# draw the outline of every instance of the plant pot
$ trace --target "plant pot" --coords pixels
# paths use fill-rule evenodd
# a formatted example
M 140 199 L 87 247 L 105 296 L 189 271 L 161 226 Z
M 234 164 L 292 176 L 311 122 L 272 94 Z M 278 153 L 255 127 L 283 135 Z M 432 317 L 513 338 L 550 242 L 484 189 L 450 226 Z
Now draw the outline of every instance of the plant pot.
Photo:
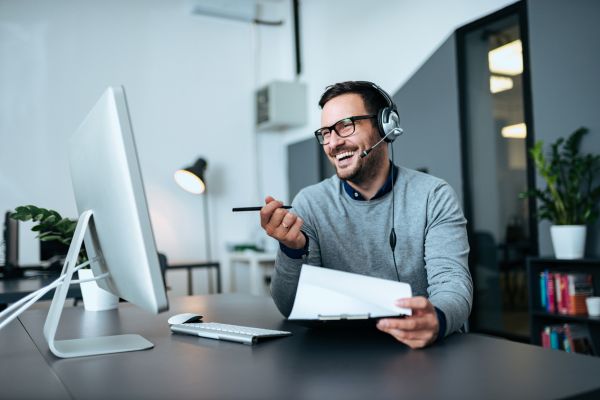
M 119 299 L 118 297 L 100 288 L 95 281 L 89 281 L 91 282 L 80 283 L 84 306 L 85 310 L 90 311 L 98 311 L 109 310 L 117 308 Z M 83 269 L 78 271 L 78 276 L 80 280 L 93 278 L 93 272 L 89 269 Z
M 551 235 L 555 256 L 558 259 L 579 259 L 584 257 L 586 234 L 586 225 L 554 225 L 550 227 Z

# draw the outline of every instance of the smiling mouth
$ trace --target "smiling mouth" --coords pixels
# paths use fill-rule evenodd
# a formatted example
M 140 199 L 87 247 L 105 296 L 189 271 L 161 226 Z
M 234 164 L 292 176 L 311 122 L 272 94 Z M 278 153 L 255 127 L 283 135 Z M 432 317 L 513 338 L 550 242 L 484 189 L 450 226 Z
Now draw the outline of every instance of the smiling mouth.
M 337 161 L 342 161 L 347 159 L 353 156 L 356 153 L 353 151 L 345 151 L 347 152 L 338 153 L 335 157 Z

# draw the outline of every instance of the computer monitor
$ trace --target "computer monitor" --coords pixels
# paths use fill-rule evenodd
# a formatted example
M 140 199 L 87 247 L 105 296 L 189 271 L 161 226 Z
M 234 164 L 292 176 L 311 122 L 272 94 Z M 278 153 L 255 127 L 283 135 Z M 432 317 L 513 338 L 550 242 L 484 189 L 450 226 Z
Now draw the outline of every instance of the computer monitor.
M 62 272 L 65 277 L 63 284 L 56 290 L 44 328 L 44 333 L 52 352 L 59 357 L 71 357 L 146 349 L 154 345 L 139 335 L 123 335 L 65 340 L 58 341 L 54 339 L 68 287 L 77 262 L 77 256 L 83 240 L 94 276 L 108 275 L 97 282 L 100 287 L 152 313 L 157 313 L 169 309 L 146 200 L 124 89 L 120 87 L 109 87 L 95 105 L 72 137 L 69 146 L 69 155 L 71 178 L 77 206 L 80 216 Z
M 3 231 L 4 246 L 4 266 L 3 277 L 18 276 L 19 256 L 19 221 L 11 218 L 10 216 L 11 212 L 5 212 L 5 219 Z

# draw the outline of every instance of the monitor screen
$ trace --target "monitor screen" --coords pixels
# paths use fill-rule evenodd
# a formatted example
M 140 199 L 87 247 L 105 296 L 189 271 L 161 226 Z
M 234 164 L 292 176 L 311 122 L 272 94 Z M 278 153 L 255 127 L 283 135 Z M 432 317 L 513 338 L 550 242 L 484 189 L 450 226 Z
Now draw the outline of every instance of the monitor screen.
M 93 215 L 85 237 L 85 247 L 90 259 L 96 259 L 91 265 L 95 276 L 108 272 L 110 276 L 97 282 L 100 287 L 142 308 L 154 313 L 166 310 L 168 306 L 140 170 L 124 89 L 118 86 L 108 88 L 90 112 L 72 137 L 69 146 L 69 156 L 72 184 L 79 214 L 91 209 Z
M 19 263 L 19 221 L 9 217 L 12 212 L 5 212 L 5 219 L 3 231 L 4 249 L 4 259 L 5 273 L 10 269 L 18 267 Z

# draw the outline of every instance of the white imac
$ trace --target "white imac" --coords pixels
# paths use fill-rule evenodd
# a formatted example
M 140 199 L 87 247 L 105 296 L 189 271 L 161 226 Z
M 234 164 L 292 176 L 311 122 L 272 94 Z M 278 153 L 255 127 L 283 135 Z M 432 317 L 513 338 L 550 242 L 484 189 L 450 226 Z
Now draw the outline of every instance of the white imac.
M 55 336 L 69 285 L 76 269 L 77 255 L 84 240 L 91 267 L 100 287 L 152 313 L 157 313 L 169 309 L 147 206 L 125 94 L 123 87 L 109 87 L 94 106 L 71 139 L 69 149 L 70 172 L 77 206 L 80 216 L 62 273 L 64 277 L 63 283 L 57 287 L 44 327 L 44 335 L 53 354 L 63 358 L 139 350 L 150 348 L 154 345 L 139 335 L 133 334 L 64 340 L 56 340 Z

